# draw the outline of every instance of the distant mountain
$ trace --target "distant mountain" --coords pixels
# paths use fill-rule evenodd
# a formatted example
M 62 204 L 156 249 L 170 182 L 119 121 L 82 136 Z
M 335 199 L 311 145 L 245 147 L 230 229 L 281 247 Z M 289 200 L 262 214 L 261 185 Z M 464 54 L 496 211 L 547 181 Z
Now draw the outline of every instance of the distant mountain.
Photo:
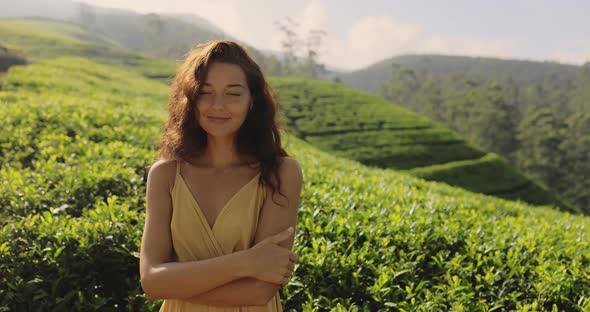
M 0 17 L 37 17 L 54 19 L 74 23 L 81 26 L 84 30 L 108 37 L 121 46 L 133 51 L 142 53 L 151 56 L 173 60 L 179 58 L 192 47 L 201 42 L 213 39 L 230 38 L 227 34 L 202 17 L 190 14 L 141 14 L 130 10 L 107 8 L 66 0 L 22 0 L 24 1 L 0 2 Z
M 510 60 L 482 57 L 438 55 L 433 54 L 429 55 L 405 55 L 393 57 L 379 62 L 362 69 L 349 72 L 333 72 L 327 78 L 331 80 L 338 78 L 344 83 L 358 89 L 374 93 L 386 81 L 391 78 L 392 64 L 396 63 L 417 72 L 424 72 L 437 75 L 457 75 L 466 76 L 471 78 L 488 80 L 510 78 L 519 85 L 525 85 L 532 82 L 541 81 L 549 77 L 567 80 L 575 78 L 579 66 L 563 64 L 552 62 L 544 62 L 521 60 Z

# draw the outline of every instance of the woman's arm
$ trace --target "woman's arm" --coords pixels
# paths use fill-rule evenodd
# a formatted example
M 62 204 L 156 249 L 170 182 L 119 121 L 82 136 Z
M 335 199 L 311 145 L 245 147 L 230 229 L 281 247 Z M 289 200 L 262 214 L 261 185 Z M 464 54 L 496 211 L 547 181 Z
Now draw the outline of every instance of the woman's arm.
M 276 193 L 276 200 L 284 206 L 276 205 L 268 195 L 263 204 L 255 237 L 254 245 L 268 237 L 282 231 L 291 226 L 295 229 L 297 221 L 297 211 L 300 201 L 300 197 L 303 181 L 302 171 L 296 159 L 286 157 L 279 170 L 281 181 L 281 193 L 285 195 L 289 201 L 287 207 L 285 198 Z M 265 305 L 277 292 L 281 285 L 262 281 L 255 278 L 248 277 L 233 281 L 202 294 L 191 297 L 188 301 L 194 303 L 227 306 L 260 305 Z M 283 240 L 279 245 L 288 249 L 292 249 L 295 234 L 289 239 Z
M 140 277 L 141 285 L 147 297 L 153 300 L 157 299 L 174 298 L 186 299 L 204 293 L 234 280 L 249 276 L 250 261 L 247 250 L 205 260 L 188 262 L 174 262 L 170 228 L 172 206 L 170 192 L 175 177 L 176 161 L 159 161 L 150 168 L 147 179 L 146 200 L 147 206 L 140 255 Z
M 257 280 L 257 279 L 248 277 L 235 280 L 202 294 L 192 297 L 187 300 L 192 303 L 204 304 L 227 307 L 265 305 L 268 301 L 264 301 L 264 294 L 274 289 L 274 284 L 269 283 Z
M 244 261 L 246 255 L 241 252 L 237 252 L 227 255 L 203 260 L 187 262 L 170 262 L 152 266 L 141 280 L 141 284 L 148 298 L 152 300 L 172 298 L 185 299 L 207 292 L 217 287 L 240 278 L 247 276 Z

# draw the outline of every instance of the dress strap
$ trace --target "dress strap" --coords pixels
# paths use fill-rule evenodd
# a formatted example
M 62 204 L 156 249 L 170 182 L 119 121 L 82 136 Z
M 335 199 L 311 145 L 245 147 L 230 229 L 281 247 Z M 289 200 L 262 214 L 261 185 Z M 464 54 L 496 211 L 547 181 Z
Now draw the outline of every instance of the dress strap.
M 180 161 L 182 160 L 178 159 L 177 158 L 176 165 L 176 175 L 178 176 L 180 172 Z

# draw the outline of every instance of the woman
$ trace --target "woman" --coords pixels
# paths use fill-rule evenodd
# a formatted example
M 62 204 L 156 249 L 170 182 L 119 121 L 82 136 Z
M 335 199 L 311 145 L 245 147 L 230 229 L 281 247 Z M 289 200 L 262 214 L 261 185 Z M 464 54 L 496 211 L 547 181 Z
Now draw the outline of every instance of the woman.
M 169 99 L 169 115 L 163 131 L 158 159 L 150 168 L 147 180 L 145 225 L 141 244 L 140 265 L 141 286 L 149 299 L 165 299 L 160 311 L 283 311 L 279 296 L 279 287 L 288 283 L 298 257 L 292 250 L 303 176 L 298 161 L 288 156 L 282 145 L 275 117 L 278 105 L 260 69 L 243 47 L 233 41 L 219 40 L 200 45 L 188 53 L 176 74 Z

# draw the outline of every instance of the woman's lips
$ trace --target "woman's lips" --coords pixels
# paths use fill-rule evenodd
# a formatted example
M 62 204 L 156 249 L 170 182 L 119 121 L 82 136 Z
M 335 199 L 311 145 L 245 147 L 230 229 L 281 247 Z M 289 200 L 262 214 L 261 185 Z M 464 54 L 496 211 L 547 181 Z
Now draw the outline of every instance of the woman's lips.
M 216 123 L 222 123 L 230 119 L 231 118 L 218 118 L 209 116 L 208 119 L 213 122 Z

